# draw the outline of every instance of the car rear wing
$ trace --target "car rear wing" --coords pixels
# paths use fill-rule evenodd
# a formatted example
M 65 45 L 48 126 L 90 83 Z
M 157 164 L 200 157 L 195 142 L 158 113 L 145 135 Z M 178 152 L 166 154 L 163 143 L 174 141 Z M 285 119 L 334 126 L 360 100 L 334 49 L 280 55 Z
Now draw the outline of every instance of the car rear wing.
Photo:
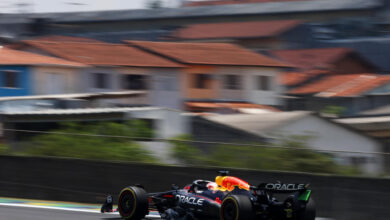
M 284 193 L 301 192 L 305 192 L 308 188 L 310 184 L 304 183 L 283 183 L 277 182 L 279 183 L 262 183 L 257 186 L 256 189 L 261 190 L 263 190 L 274 193 Z

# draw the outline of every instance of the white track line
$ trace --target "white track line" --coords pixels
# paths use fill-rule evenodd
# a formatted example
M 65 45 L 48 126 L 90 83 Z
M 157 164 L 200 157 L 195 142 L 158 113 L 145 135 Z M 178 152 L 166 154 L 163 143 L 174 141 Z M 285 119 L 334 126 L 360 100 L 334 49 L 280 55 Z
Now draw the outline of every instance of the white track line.
M 54 207 L 50 206 L 31 205 L 26 204 L 22 204 L 6 203 L 0 203 L 0 206 L 17 207 L 34 208 L 46 209 L 59 210 L 71 211 L 78 212 L 95 213 L 101 213 L 97 210 L 79 209 L 73 208 Z
M 56 210 L 60 210 L 76 212 L 93 213 L 102 213 L 98 210 L 81 209 L 73 208 L 67 208 L 57 207 L 47 206 L 31 205 L 23 204 L 5 203 L 0 203 L 0 206 L 12 207 L 16 207 L 33 208 L 45 209 Z M 160 218 L 160 216 L 158 215 L 148 215 L 145 217 L 150 218 Z M 109 214 L 114 215 L 112 214 L 119 215 L 118 213 L 103 213 L 105 214 Z

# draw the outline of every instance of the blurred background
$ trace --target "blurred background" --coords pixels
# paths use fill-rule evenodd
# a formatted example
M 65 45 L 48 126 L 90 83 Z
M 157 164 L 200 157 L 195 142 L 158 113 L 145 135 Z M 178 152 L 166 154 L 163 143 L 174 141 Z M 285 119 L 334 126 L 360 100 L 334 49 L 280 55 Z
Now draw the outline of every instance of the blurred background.
M 0 0 L 0 155 L 0 196 L 90 202 L 101 199 L 105 192 L 117 193 L 123 186 L 141 182 L 151 189 L 164 190 L 172 183 L 184 184 L 200 177 L 212 179 L 216 170 L 231 169 L 235 175 L 251 180 L 252 185 L 262 181 L 312 181 L 320 216 L 333 219 L 387 219 L 389 215 L 390 189 L 390 51 L 390 0 L 131 0 L 94 1 L 90 0 Z M 165 178 L 166 187 L 155 182 L 151 176 Z M 27 185 L 35 190 L 22 190 Z M 91 187 L 91 182 L 102 182 Z

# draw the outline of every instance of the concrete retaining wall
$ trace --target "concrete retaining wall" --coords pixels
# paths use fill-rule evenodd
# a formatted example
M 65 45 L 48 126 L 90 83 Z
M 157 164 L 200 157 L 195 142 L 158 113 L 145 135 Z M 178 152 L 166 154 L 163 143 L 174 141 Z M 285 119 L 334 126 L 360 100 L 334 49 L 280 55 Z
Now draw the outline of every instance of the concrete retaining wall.
M 109 193 L 115 196 L 124 186 L 140 183 L 144 185 L 149 192 L 169 189 L 172 183 L 182 186 L 196 179 L 213 179 L 220 168 L 196 168 L 165 166 L 125 163 L 115 163 L 67 159 L 0 156 L 0 197 L 19 197 L 35 199 L 56 200 L 99 203 L 104 199 L 105 194 Z M 243 178 L 253 185 L 263 182 L 279 180 L 283 182 L 310 182 L 313 190 L 313 196 L 317 204 L 319 217 L 331 217 L 338 220 L 348 220 L 365 219 L 386 220 L 390 215 L 390 179 L 356 178 L 314 175 L 293 173 L 236 170 L 230 169 L 232 175 Z

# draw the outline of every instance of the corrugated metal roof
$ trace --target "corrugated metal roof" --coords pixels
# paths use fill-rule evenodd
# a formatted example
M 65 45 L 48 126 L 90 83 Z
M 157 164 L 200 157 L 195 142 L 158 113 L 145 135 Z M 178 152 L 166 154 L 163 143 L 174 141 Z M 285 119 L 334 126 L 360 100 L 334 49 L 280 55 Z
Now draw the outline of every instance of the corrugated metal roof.
M 364 115 L 390 115 L 390 105 L 385 105 L 387 106 L 383 106 L 378 108 L 372 109 L 365 111 L 359 113 L 359 114 Z
M 53 99 L 88 99 L 97 98 L 112 97 L 119 96 L 117 97 L 130 96 L 135 96 L 144 95 L 148 92 L 142 91 L 120 91 L 118 92 L 112 92 L 90 93 L 68 94 L 43 95 L 25 96 L 16 96 L 0 97 L 0 101 L 8 101 L 29 100 L 34 100 Z
M 163 109 L 165 108 L 155 107 L 125 107 L 119 108 L 94 108 L 72 109 L 52 109 L 44 110 L 30 111 L 10 112 L 2 113 L 2 114 L 7 116 L 12 115 L 66 115 L 85 114 L 93 114 L 114 113 L 124 113 L 134 111 L 143 111 L 158 110 Z
M 215 122 L 248 132 L 257 135 L 263 135 L 265 133 L 277 128 L 290 122 L 312 114 L 311 112 L 303 111 L 295 111 L 291 112 L 278 112 L 258 114 L 239 114 L 225 115 L 221 115 L 203 116 L 208 120 Z
M 389 123 L 390 121 L 390 116 L 380 116 L 376 117 L 362 117 L 352 118 L 336 119 L 335 121 L 340 123 L 347 124 L 364 124 L 371 123 L 369 124 L 376 123 Z
M 313 0 L 314 1 L 278 2 L 231 5 L 210 6 L 175 8 L 168 8 L 149 10 L 142 9 L 138 10 L 99 11 L 93 12 L 54 13 L 27 14 L 24 18 L 36 18 L 36 17 L 52 19 L 54 22 L 61 23 L 94 22 L 105 21 L 132 20 L 160 19 L 169 18 L 188 18 L 195 17 L 218 16 L 250 15 L 295 13 L 318 12 L 353 10 L 366 10 L 379 8 L 383 6 L 382 1 L 378 0 Z M 3 15 L 0 15 L 2 22 L 10 21 L 14 23 L 15 19 L 20 20 L 24 20 L 18 15 Z

